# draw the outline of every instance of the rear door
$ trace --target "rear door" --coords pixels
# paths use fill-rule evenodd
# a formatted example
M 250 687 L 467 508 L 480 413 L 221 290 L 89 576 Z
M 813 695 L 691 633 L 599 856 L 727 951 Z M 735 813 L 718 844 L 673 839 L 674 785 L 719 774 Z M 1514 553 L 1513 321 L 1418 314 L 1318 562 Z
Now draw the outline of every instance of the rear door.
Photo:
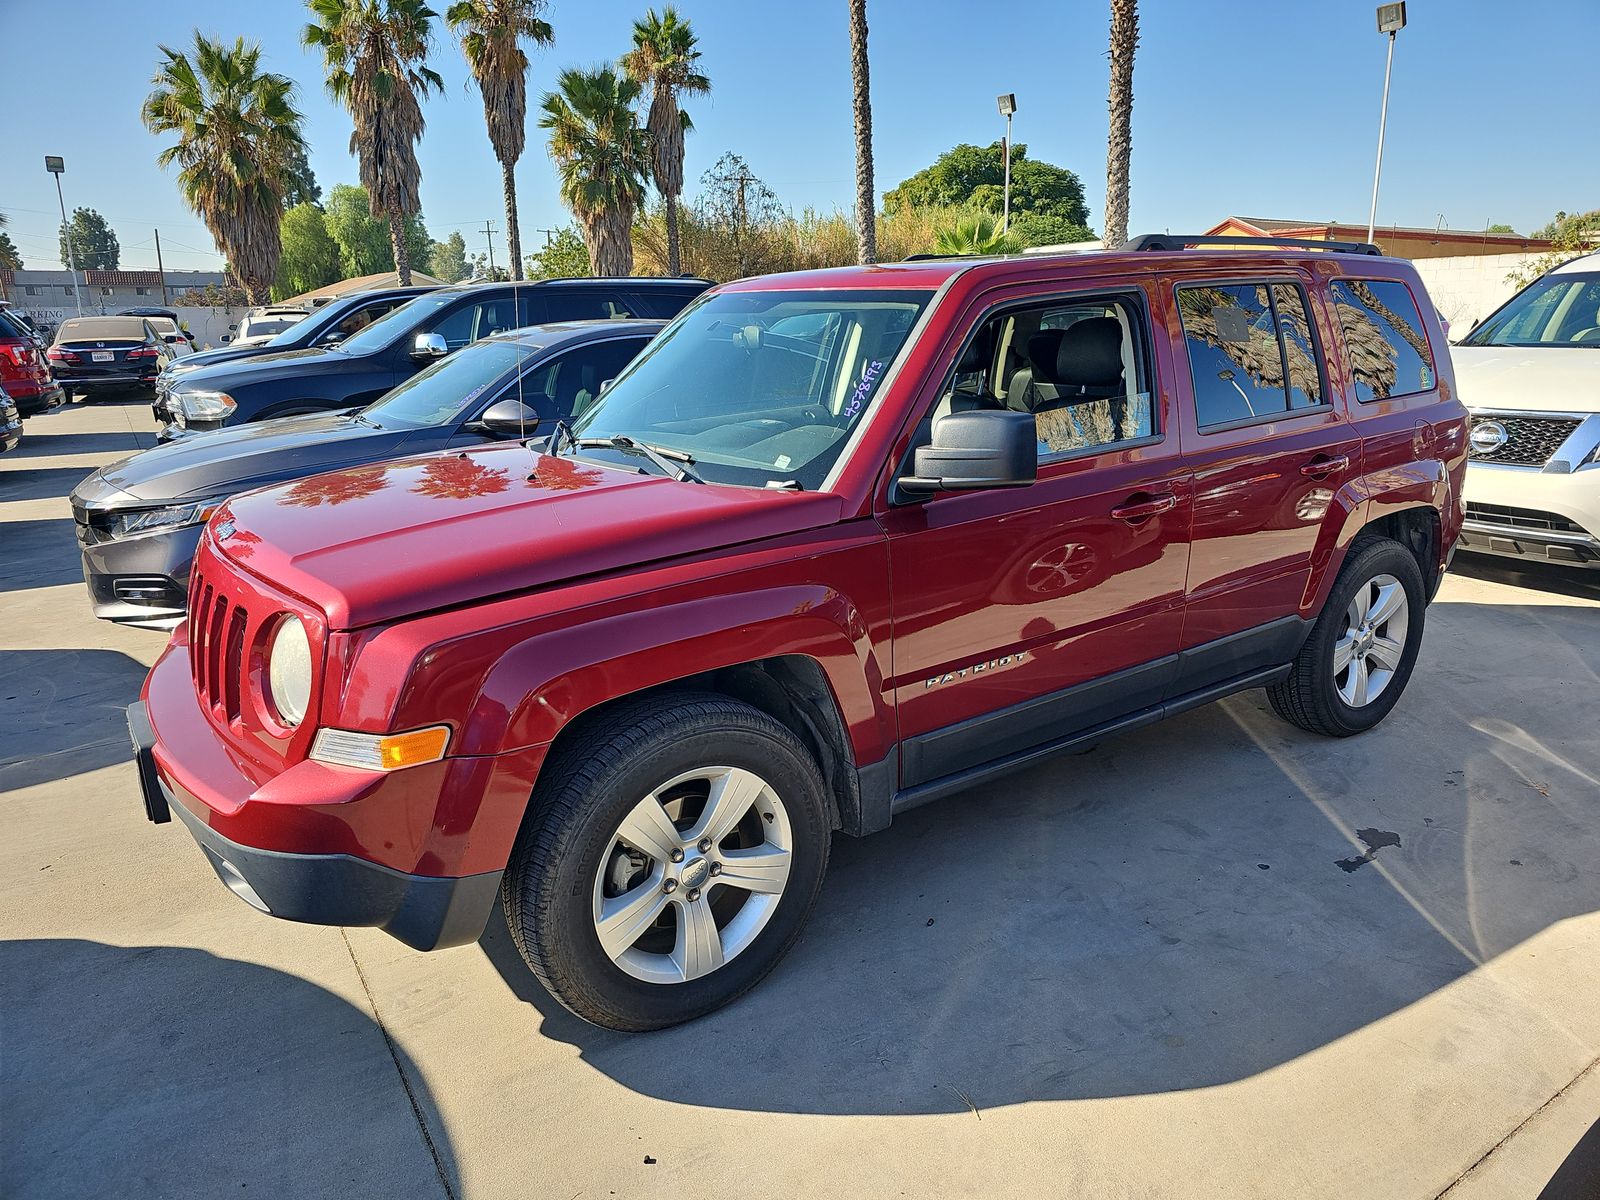
M 887 506 L 880 516 L 889 537 L 894 596 L 894 675 L 891 683 L 902 735 L 901 787 L 912 788 L 990 761 L 1016 755 L 1160 702 L 1176 667 L 1189 543 L 1189 487 L 1163 381 L 1171 370 L 1150 330 L 1148 292 L 1126 286 L 1045 291 L 1036 285 L 976 297 L 961 327 L 972 331 L 963 344 L 947 347 L 945 376 L 929 389 L 913 445 L 925 444 L 936 419 L 958 409 L 1021 407 L 1034 413 L 1040 438 L 1037 482 L 1025 488 L 950 493 Z
M 1303 637 L 1302 617 L 1311 573 L 1332 555 L 1339 522 L 1327 519 L 1331 507 L 1350 499 L 1339 491 L 1361 475 L 1359 439 L 1325 373 L 1325 350 L 1333 336 L 1325 314 L 1310 301 L 1314 291 L 1308 276 L 1290 271 L 1256 276 L 1182 277 L 1167 281 L 1172 321 L 1188 363 L 1178 379 L 1186 444 L 1185 460 L 1194 485 L 1194 514 L 1183 637 L 1185 660 L 1176 691 L 1185 692 L 1289 660 Z

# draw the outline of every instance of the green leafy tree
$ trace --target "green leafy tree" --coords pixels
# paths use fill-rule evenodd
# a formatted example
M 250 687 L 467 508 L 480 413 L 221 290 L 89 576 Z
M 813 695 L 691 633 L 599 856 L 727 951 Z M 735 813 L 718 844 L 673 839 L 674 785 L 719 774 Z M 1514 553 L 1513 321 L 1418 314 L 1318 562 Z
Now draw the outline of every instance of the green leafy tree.
M 0 269 L 21 270 L 23 265 L 20 253 L 8 233 L 0 232 Z
M 466 259 L 466 244 L 463 235 L 459 231 L 451 233 L 444 241 L 433 241 L 428 259 L 428 273 L 446 283 L 454 283 L 468 277 L 469 269 Z
M 1551 222 L 1532 232 L 1531 238 L 1559 241 L 1565 236 L 1578 232 L 1600 230 L 1600 208 L 1586 212 L 1576 213 L 1558 212 Z
M 472 279 L 482 281 L 500 282 L 509 281 L 510 273 L 506 267 L 498 263 L 491 267 L 488 262 L 488 257 L 485 251 L 472 255 L 470 273 Z
M 301 204 L 322 205 L 322 190 L 309 163 L 304 142 L 297 142 L 292 148 L 286 168 L 286 188 L 282 204 L 286 210 Z
M 1016 253 L 1022 248 L 1020 240 L 1015 235 L 1002 231 L 999 218 L 989 212 L 978 212 L 959 219 L 955 223 L 940 230 L 935 238 L 935 249 L 942 254 L 981 255 L 1000 255 Z
M 1009 231 L 1023 247 L 1054 245 L 1092 240 L 1096 235 L 1085 226 L 1052 215 L 1037 213 L 1012 213 Z
M 963 143 L 941 155 L 932 165 L 905 180 L 884 196 L 885 211 L 892 213 L 904 208 L 932 205 L 969 205 L 998 212 L 1002 209 L 1005 161 L 1000 141 L 983 147 Z M 1027 157 L 1027 146 L 1018 142 L 1011 147 L 1011 212 L 1014 221 L 1020 214 L 1035 213 L 1074 225 L 1087 226 L 1088 212 L 1079 178 L 1071 170 Z
M 342 277 L 356 277 L 396 270 L 391 227 L 373 215 L 365 188 L 341 183 L 330 190 L 325 210 L 326 230 L 338 247 L 340 270 Z M 413 213 L 402 222 L 401 233 L 408 260 L 421 263 L 431 259 L 432 241 L 428 236 L 420 213 Z
M 259 45 L 208 40 L 196 31 L 192 53 L 160 46 L 163 55 L 140 115 L 152 134 L 176 134 L 177 141 L 159 154 L 160 166 L 178 165 L 178 184 L 189 207 L 200 217 L 246 291 L 256 303 L 265 300 L 277 272 L 281 249 L 279 226 L 296 152 L 303 154 L 301 116 L 293 104 L 294 84 L 285 76 L 261 70 Z M 78 266 L 89 266 L 80 248 Z
M 338 245 L 329 234 L 324 211 L 312 203 L 306 202 L 295 206 L 284 213 L 280 227 L 282 249 L 277 277 L 273 287 L 273 299 L 280 300 L 319 288 L 340 279 L 340 254 Z
M 593 70 L 567 69 L 558 77 L 558 90 L 543 96 L 540 126 L 549 131 L 550 152 L 558 167 L 561 197 L 584 231 L 594 275 L 605 276 L 630 275 L 633 261 L 632 224 L 643 200 L 651 157 L 648 134 L 636 124 L 633 106 L 640 94 L 640 84 L 606 65 Z
M 330 95 L 349 110 L 354 124 L 349 150 L 359 158 L 361 182 L 371 200 L 371 211 L 387 220 L 394 264 L 403 285 L 411 284 L 411 241 L 406 223 L 420 211 L 419 191 L 421 171 L 414 151 L 425 127 L 419 100 L 431 89 L 442 89 L 442 78 L 425 64 L 431 41 L 431 21 L 437 14 L 419 0 L 307 0 L 314 20 L 302 31 L 304 45 L 322 50 Z
M 1486 230 L 1487 233 L 1494 234 L 1515 235 L 1515 231 L 1511 225 L 1502 223 L 1489 224 Z
M 1507 281 L 1522 287 L 1557 266 L 1577 256 L 1600 248 L 1600 209 L 1578 214 L 1558 213 L 1553 221 L 1534 233 L 1534 237 L 1549 238 L 1554 244 L 1551 249 L 1507 276 Z
M 544 249 L 527 256 L 527 277 L 532 280 L 581 277 L 588 275 L 590 268 L 590 253 L 577 229 L 567 225 L 553 235 Z
M 120 246 L 116 235 L 105 220 L 97 211 L 87 208 L 76 208 L 68 224 L 61 227 L 59 244 L 62 263 L 69 263 L 69 239 L 78 270 L 116 270 L 120 261 Z
M 514 279 L 522 278 L 522 257 L 514 175 L 514 168 L 525 147 L 526 103 L 528 60 L 521 44 L 524 40 L 543 47 L 553 43 L 553 28 L 541 17 L 546 0 L 456 0 L 446 11 L 446 21 L 461 38 L 463 52 L 482 95 L 489 138 L 501 167 L 509 250 Z
M 680 110 L 677 98 L 684 94 L 704 95 L 710 91 L 710 79 L 698 70 L 699 50 L 690 24 L 669 4 L 659 17 L 652 7 L 633 27 L 634 48 L 620 62 L 628 75 L 650 92 L 650 102 L 646 124 L 651 143 L 653 179 L 662 197 L 668 240 L 668 275 L 681 275 L 681 247 L 678 223 L 679 198 L 683 187 L 684 134 L 693 128 L 688 115 Z

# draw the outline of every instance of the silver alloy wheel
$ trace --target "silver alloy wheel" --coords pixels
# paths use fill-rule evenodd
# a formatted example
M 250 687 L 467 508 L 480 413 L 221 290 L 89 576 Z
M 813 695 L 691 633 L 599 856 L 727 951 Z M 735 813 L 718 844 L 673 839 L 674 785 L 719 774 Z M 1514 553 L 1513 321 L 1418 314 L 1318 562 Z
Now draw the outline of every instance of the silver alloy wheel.
M 1346 612 L 1347 628 L 1333 646 L 1334 683 L 1342 700 L 1352 708 L 1361 708 L 1375 701 L 1389 685 L 1400 666 L 1406 643 L 1409 620 L 1409 605 L 1403 585 L 1393 575 L 1381 574 L 1364 583 L 1357 591 Z
M 791 823 L 780 797 L 758 774 L 741 768 L 708 765 L 672 778 L 643 798 L 623 820 L 597 870 L 593 891 L 594 926 L 603 952 L 626 973 L 649 983 L 684 983 L 712 973 L 749 947 L 777 910 L 789 876 L 793 847 Z

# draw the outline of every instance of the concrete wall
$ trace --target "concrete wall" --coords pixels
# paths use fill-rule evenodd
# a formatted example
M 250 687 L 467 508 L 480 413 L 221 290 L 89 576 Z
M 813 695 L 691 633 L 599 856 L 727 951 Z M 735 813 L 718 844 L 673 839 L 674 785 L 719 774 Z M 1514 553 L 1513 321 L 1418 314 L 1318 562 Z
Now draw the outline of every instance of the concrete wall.
M 1507 278 L 1542 256 L 1536 254 L 1516 254 L 1461 256 L 1414 260 L 1414 264 L 1438 311 L 1449 322 L 1453 335 L 1463 333 L 1512 296 L 1519 288 Z

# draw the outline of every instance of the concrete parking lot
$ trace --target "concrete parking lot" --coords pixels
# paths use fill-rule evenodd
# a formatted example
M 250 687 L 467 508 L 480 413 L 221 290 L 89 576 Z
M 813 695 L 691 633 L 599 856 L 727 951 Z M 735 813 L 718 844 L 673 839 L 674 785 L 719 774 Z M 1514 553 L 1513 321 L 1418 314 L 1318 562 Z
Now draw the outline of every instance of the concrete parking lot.
M 153 440 L 146 406 L 82 403 L 29 421 L 21 452 L 0 458 L 0 1038 L 0 1193 L 7 1197 L 717 1197 L 722 1196 L 1571 1197 L 1600 1195 L 1600 580 L 1468 564 L 1432 607 L 1417 677 L 1390 721 L 1366 737 L 1334 743 L 1285 726 L 1251 693 L 904 817 L 871 840 L 839 842 L 817 917 L 795 952 L 753 995 L 709 1019 L 661 1034 L 628 1037 L 586 1027 L 544 998 L 496 921 L 479 945 L 423 956 L 374 931 L 300 927 L 258 916 L 220 886 L 181 825 L 149 826 L 141 810 L 122 717 L 163 639 L 90 617 L 65 496 L 84 473 Z

